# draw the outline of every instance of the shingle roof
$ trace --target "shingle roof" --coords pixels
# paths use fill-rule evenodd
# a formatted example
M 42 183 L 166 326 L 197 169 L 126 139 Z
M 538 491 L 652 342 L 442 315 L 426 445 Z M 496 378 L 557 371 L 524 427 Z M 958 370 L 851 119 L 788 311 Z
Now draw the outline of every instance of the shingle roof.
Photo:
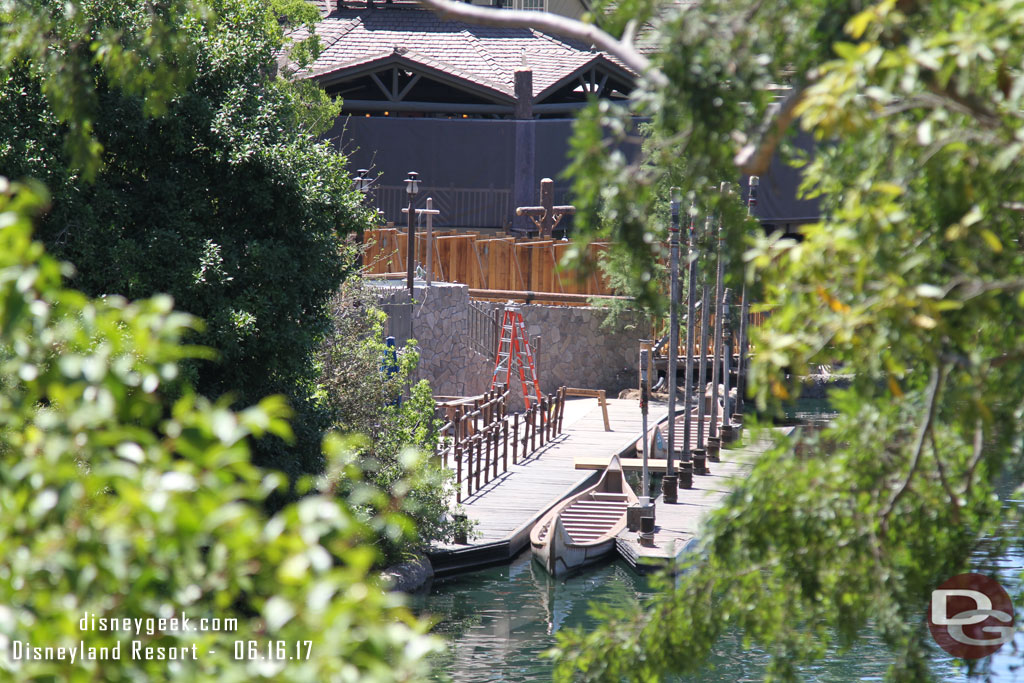
M 515 29 L 478 26 L 444 20 L 419 6 L 397 3 L 390 7 L 378 5 L 376 9 L 345 9 L 332 11 L 317 25 L 316 32 L 324 49 L 312 65 L 296 75 L 300 78 L 321 78 L 398 57 L 404 62 L 462 80 L 506 98 L 514 96 L 514 71 L 525 64 L 533 70 L 533 95 L 535 99 L 573 73 L 589 65 L 601 65 L 628 76 L 631 72 L 614 58 L 587 45 L 553 36 L 531 29 Z M 298 31 L 295 38 L 305 37 L 305 31 Z

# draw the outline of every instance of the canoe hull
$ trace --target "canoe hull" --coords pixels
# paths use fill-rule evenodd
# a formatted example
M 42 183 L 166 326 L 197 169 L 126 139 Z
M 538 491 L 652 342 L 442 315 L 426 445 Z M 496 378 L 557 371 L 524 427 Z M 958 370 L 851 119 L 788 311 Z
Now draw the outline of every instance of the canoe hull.
M 597 562 L 614 551 L 616 535 L 626 527 L 626 507 L 637 502 L 636 496 L 626 481 L 618 457 L 613 457 L 608 467 L 594 486 L 559 503 L 538 521 L 531 533 L 531 546 L 534 557 L 551 575 L 559 577 Z

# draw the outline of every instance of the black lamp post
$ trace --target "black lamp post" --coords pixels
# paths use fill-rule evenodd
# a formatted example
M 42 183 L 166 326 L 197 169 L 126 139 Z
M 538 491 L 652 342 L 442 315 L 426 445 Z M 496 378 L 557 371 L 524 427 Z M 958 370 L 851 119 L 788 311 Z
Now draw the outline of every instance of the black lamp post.
M 407 286 L 411 296 L 413 292 L 414 282 L 415 244 L 415 210 L 414 206 L 415 198 L 419 191 L 419 184 L 418 173 L 410 171 L 405 181 L 406 189 L 409 198 L 408 215 L 407 269 Z
M 671 188 L 671 222 L 669 227 L 670 247 L 670 317 L 668 372 L 668 437 L 666 473 L 662 480 L 662 502 L 676 504 L 678 481 L 674 466 L 674 453 L 675 449 L 677 368 L 679 337 L 678 322 L 679 272 L 679 215 L 680 201 L 677 188 Z

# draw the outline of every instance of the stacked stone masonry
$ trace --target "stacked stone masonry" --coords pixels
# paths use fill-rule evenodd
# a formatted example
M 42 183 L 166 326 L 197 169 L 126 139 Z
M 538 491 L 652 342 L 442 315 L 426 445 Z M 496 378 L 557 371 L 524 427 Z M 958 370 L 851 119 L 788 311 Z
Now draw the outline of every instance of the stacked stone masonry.
M 646 319 L 637 312 L 619 313 L 611 324 L 606 324 L 608 311 L 600 308 L 528 304 L 520 307 L 529 336 L 542 338 L 537 359 L 539 381 L 543 392 L 552 393 L 560 386 L 608 390 L 609 397 L 637 383 L 638 340 L 649 336 L 650 332 Z M 431 381 L 435 395 L 474 395 L 489 389 L 496 359 L 483 356 L 472 348 L 468 340 L 469 294 L 466 285 L 435 283 L 428 288 L 421 284 L 415 287 L 411 337 L 419 342 L 421 355 L 420 376 Z M 484 302 L 490 310 L 502 310 L 505 304 Z M 521 394 L 520 386 L 515 386 L 514 396 Z M 514 401 L 514 409 L 522 403 Z

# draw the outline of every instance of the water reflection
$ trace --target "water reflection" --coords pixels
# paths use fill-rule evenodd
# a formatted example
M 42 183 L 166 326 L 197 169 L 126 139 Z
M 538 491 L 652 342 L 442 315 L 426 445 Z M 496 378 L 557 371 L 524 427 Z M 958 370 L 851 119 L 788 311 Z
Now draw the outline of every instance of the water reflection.
M 435 582 L 429 595 L 417 598 L 417 609 L 438 619 L 435 632 L 449 640 L 448 650 L 436 663 L 438 680 L 472 683 L 550 681 L 551 665 L 539 655 L 555 644 L 554 633 L 563 628 L 596 626 L 596 620 L 588 614 L 590 602 L 618 606 L 633 598 L 645 599 L 653 594 L 647 578 L 636 574 L 618 559 L 567 579 L 552 580 L 525 552 L 509 566 L 490 569 Z M 842 683 L 883 680 L 890 658 L 879 638 L 871 633 L 846 652 L 832 651 L 825 661 L 803 668 L 804 679 L 812 683 Z M 762 650 L 745 650 L 737 633 L 730 633 L 723 637 L 704 671 L 695 676 L 667 680 L 700 683 L 727 683 L 762 680 L 768 657 Z M 946 654 L 936 648 L 933 658 L 933 670 L 938 681 L 1010 683 L 1024 682 L 1020 653 L 1024 651 L 1024 634 L 998 652 L 977 675 L 968 678 Z M 1013 555 L 1000 562 L 1000 572 L 1007 582 L 1015 581 L 1021 570 L 1021 556 Z M 1024 614 L 1018 609 L 1018 624 Z

